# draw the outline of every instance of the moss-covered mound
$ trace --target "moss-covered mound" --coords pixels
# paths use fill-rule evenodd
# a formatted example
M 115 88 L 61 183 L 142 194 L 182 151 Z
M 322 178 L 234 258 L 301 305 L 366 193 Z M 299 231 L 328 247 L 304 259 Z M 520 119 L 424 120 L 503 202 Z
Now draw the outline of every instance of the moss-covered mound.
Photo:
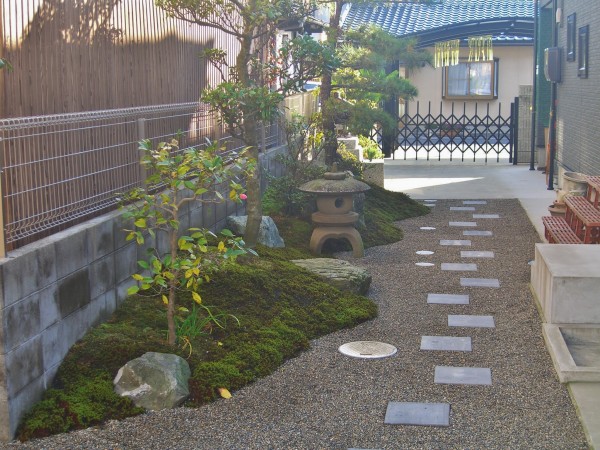
M 24 419 L 18 437 L 24 440 L 86 427 L 111 419 L 119 419 L 142 412 L 128 400 L 114 394 L 112 380 L 121 366 L 148 351 L 175 353 L 188 359 L 192 372 L 190 383 L 191 396 L 188 405 L 195 406 L 214 400 L 218 395 L 217 387 L 235 390 L 274 371 L 283 362 L 308 347 L 309 340 L 342 328 L 353 326 L 376 316 L 376 306 L 367 298 L 338 291 L 290 263 L 266 258 L 254 258 L 229 267 L 215 276 L 203 289 L 203 300 L 214 312 L 225 311 L 239 320 L 239 325 L 230 315 L 225 328 L 204 329 L 204 334 L 190 341 L 190 346 L 173 348 L 165 345 L 166 327 L 165 310 L 160 299 L 139 297 L 129 298 L 109 321 L 89 332 L 83 340 L 72 348 L 58 372 L 54 386 Z M 190 298 L 181 298 L 178 304 L 193 308 Z

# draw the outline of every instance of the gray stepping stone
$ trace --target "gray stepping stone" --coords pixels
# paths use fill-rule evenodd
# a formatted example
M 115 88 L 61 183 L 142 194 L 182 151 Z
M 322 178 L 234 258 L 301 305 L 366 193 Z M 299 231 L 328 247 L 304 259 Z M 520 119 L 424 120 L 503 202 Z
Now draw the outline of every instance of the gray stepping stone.
M 422 230 L 434 230 L 437 228 L 428 226 L 424 226 L 419 228 Z
M 465 206 L 461 207 L 450 207 L 450 210 L 453 211 L 474 211 L 477 209 L 474 207 L 470 207 Z
M 423 250 L 422 250 L 414 252 L 418 255 L 431 255 L 435 253 L 433 251 Z
M 462 222 L 460 221 L 452 222 L 453 221 L 449 222 L 449 226 L 454 227 L 476 227 L 478 223 L 474 222 Z
M 487 201 L 483 200 L 466 200 L 462 202 L 465 205 L 486 205 L 487 203 Z
M 495 328 L 495 324 L 493 316 L 489 315 L 448 315 L 448 327 L 463 327 L 486 328 Z
M 495 256 L 494 252 L 492 251 L 461 251 L 461 257 L 464 258 L 494 258 Z
M 450 271 L 477 271 L 477 265 L 472 263 L 442 263 L 441 266 L 441 270 Z
M 434 336 L 422 336 L 420 350 L 443 351 L 455 351 L 468 352 L 472 351 L 471 341 L 470 337 L 435 336 Z
M 473 278 L 460 278 L 460 282 L 461 286 L 466 287 L 482 287 L 499 288 L 500 284 L 498 279 Z
M 430 207 L 434 207 L 437 205 L 434 203 L 424 203 L 425 206 Z
M 422 200 L 425 202 L 437 202 L 437 199 L 424 199 L 426 200 Z
M 384 423 L 387 424 L 408 425 L 431 426 L 449 426 L 450 404 L 446 403 L 428 403 L 406 402 L 389 402 L 387 408 Z
M 492 385 L 491 374 L 491 370 L 487 368 L 459 367 L 443 366 L 436 366 L 435 368 L 434 383 L 439 384 L 481 385 Z
M 456 305 L 463 304 L 461 305 L 469 304 L 469 295 L 457 294 L 441 294 L 429 293 L 427 299 L 427 304 L 445 304 Z
M 447 246 L 471 246 L 471 241 L 469 240 L 440 240 L 440 245 Z
M 490 236 L 494 235 L 492 231 L 474 230 L 473 230 L 466 230 L 461 233 L 465 236 Z
M 473 218 L 476 219 L 497 219 L 501 217 L 497 214 L 473 214 Z
M 414 264 L 421 267 L 431 267 L 435 265 L 434 263 L 424 262 L 418 262 Z

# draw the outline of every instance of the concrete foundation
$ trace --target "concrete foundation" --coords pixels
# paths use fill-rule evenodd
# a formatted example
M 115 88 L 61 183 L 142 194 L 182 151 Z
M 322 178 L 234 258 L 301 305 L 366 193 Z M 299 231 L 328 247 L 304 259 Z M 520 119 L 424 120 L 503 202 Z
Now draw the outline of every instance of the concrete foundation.
M 600 324 L 600 267 L 600 245 L 536 244 L 534 261 L 531 273 L 531 285 L 542 312 L 545 322 L 553 324 Z

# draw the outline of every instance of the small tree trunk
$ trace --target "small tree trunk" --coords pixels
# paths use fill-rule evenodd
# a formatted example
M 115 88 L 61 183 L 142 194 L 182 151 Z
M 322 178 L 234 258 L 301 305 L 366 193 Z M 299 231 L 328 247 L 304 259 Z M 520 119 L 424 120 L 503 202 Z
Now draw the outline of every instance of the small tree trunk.
M 167 312 L 168 332 L 168 344 L 174 346 L 176 343 L 176 329 L 174 317 L 175 317 L 176 299 L 176 294 L 177 280 L 175 279 L 169 280 L 168 287 L 169 285 Z M 169 233 L 171 256 L 171 261 L 176 261 L 178 249 L 177 240 L 177 230 L 171 230 Z

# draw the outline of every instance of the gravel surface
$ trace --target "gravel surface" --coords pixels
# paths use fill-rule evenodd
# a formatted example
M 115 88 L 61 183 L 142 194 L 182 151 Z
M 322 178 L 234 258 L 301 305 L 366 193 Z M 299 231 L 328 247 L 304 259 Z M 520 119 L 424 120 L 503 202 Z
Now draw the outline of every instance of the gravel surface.
M 335 333 L 314 341 L 310 350 L 283 365 L 277 372 L 235 393 L 232 399 L 219 401 L 198 409 L 178 409 L 151 413 L 100 427 L 25 443 L 4 444 L 1 448 L 43 449 L 446 449 L 587 449 L 587 443 L 565 386 L 558 382 L 541 333 L 541 322 L 529 288 L 530 270 L 528 263 L 534 256 L 534 243 L 540 240 L 517 200 L 490 200 L 487 205 L 475 205 L 478 213 L 498 213 L 501 219 L 473 219 L 470 211 L 449 211 L 449 206 L 463 206 L 460 200 L 439 200 L 429 215 L 400 222 L 406 238 L 396 244 L 368 249 L 364 258 L 353 260 L 350 254 L 338 255 L 368 269 L 374 277 L 369 295 L 379 306 L 379 317 L 356 328 Z M 450 427 L 422 427 L 383 424 L 388 401 L 403 402 L 446 402 L 451 404 Z M 492 386 L 437 385 L 433 382 L 435 365 L 491 368 Z M 379 340 L 395 345 L 399 353 L 388 359 L 364 360 L 347 357 L 336 351 L 341 344 L 359 340 Z M 473 352 L 419 351 L 422 335 L 472 337 Z M 494 315 L 496 328 L 448 328 L 447 314 Z M 470 294 L 470 305 L 427 305 L 427 293 Z M 501 288 L 460 287 L 460 277 L 498 278 Z M 478 230 L 492 230 L 493 236 L 462 236 L 462 230 L 475 228 L 449 227 L 448 221 L 476 221 Z M 477 263 L 478 272 L 440 271 L 441 263 Z M 461 259 L 460 250 L 495 251 L 495 259 Z M 472 247 L 439 246 L 439 239 L 471 239 Z M 417 250 L 433 250 L 434 255 L 418 256 Z M 434 267 L 418 267 L 416 262 L 432 262 Z M 433 226 L 435 230 L 421 230 L 420 226 Z

